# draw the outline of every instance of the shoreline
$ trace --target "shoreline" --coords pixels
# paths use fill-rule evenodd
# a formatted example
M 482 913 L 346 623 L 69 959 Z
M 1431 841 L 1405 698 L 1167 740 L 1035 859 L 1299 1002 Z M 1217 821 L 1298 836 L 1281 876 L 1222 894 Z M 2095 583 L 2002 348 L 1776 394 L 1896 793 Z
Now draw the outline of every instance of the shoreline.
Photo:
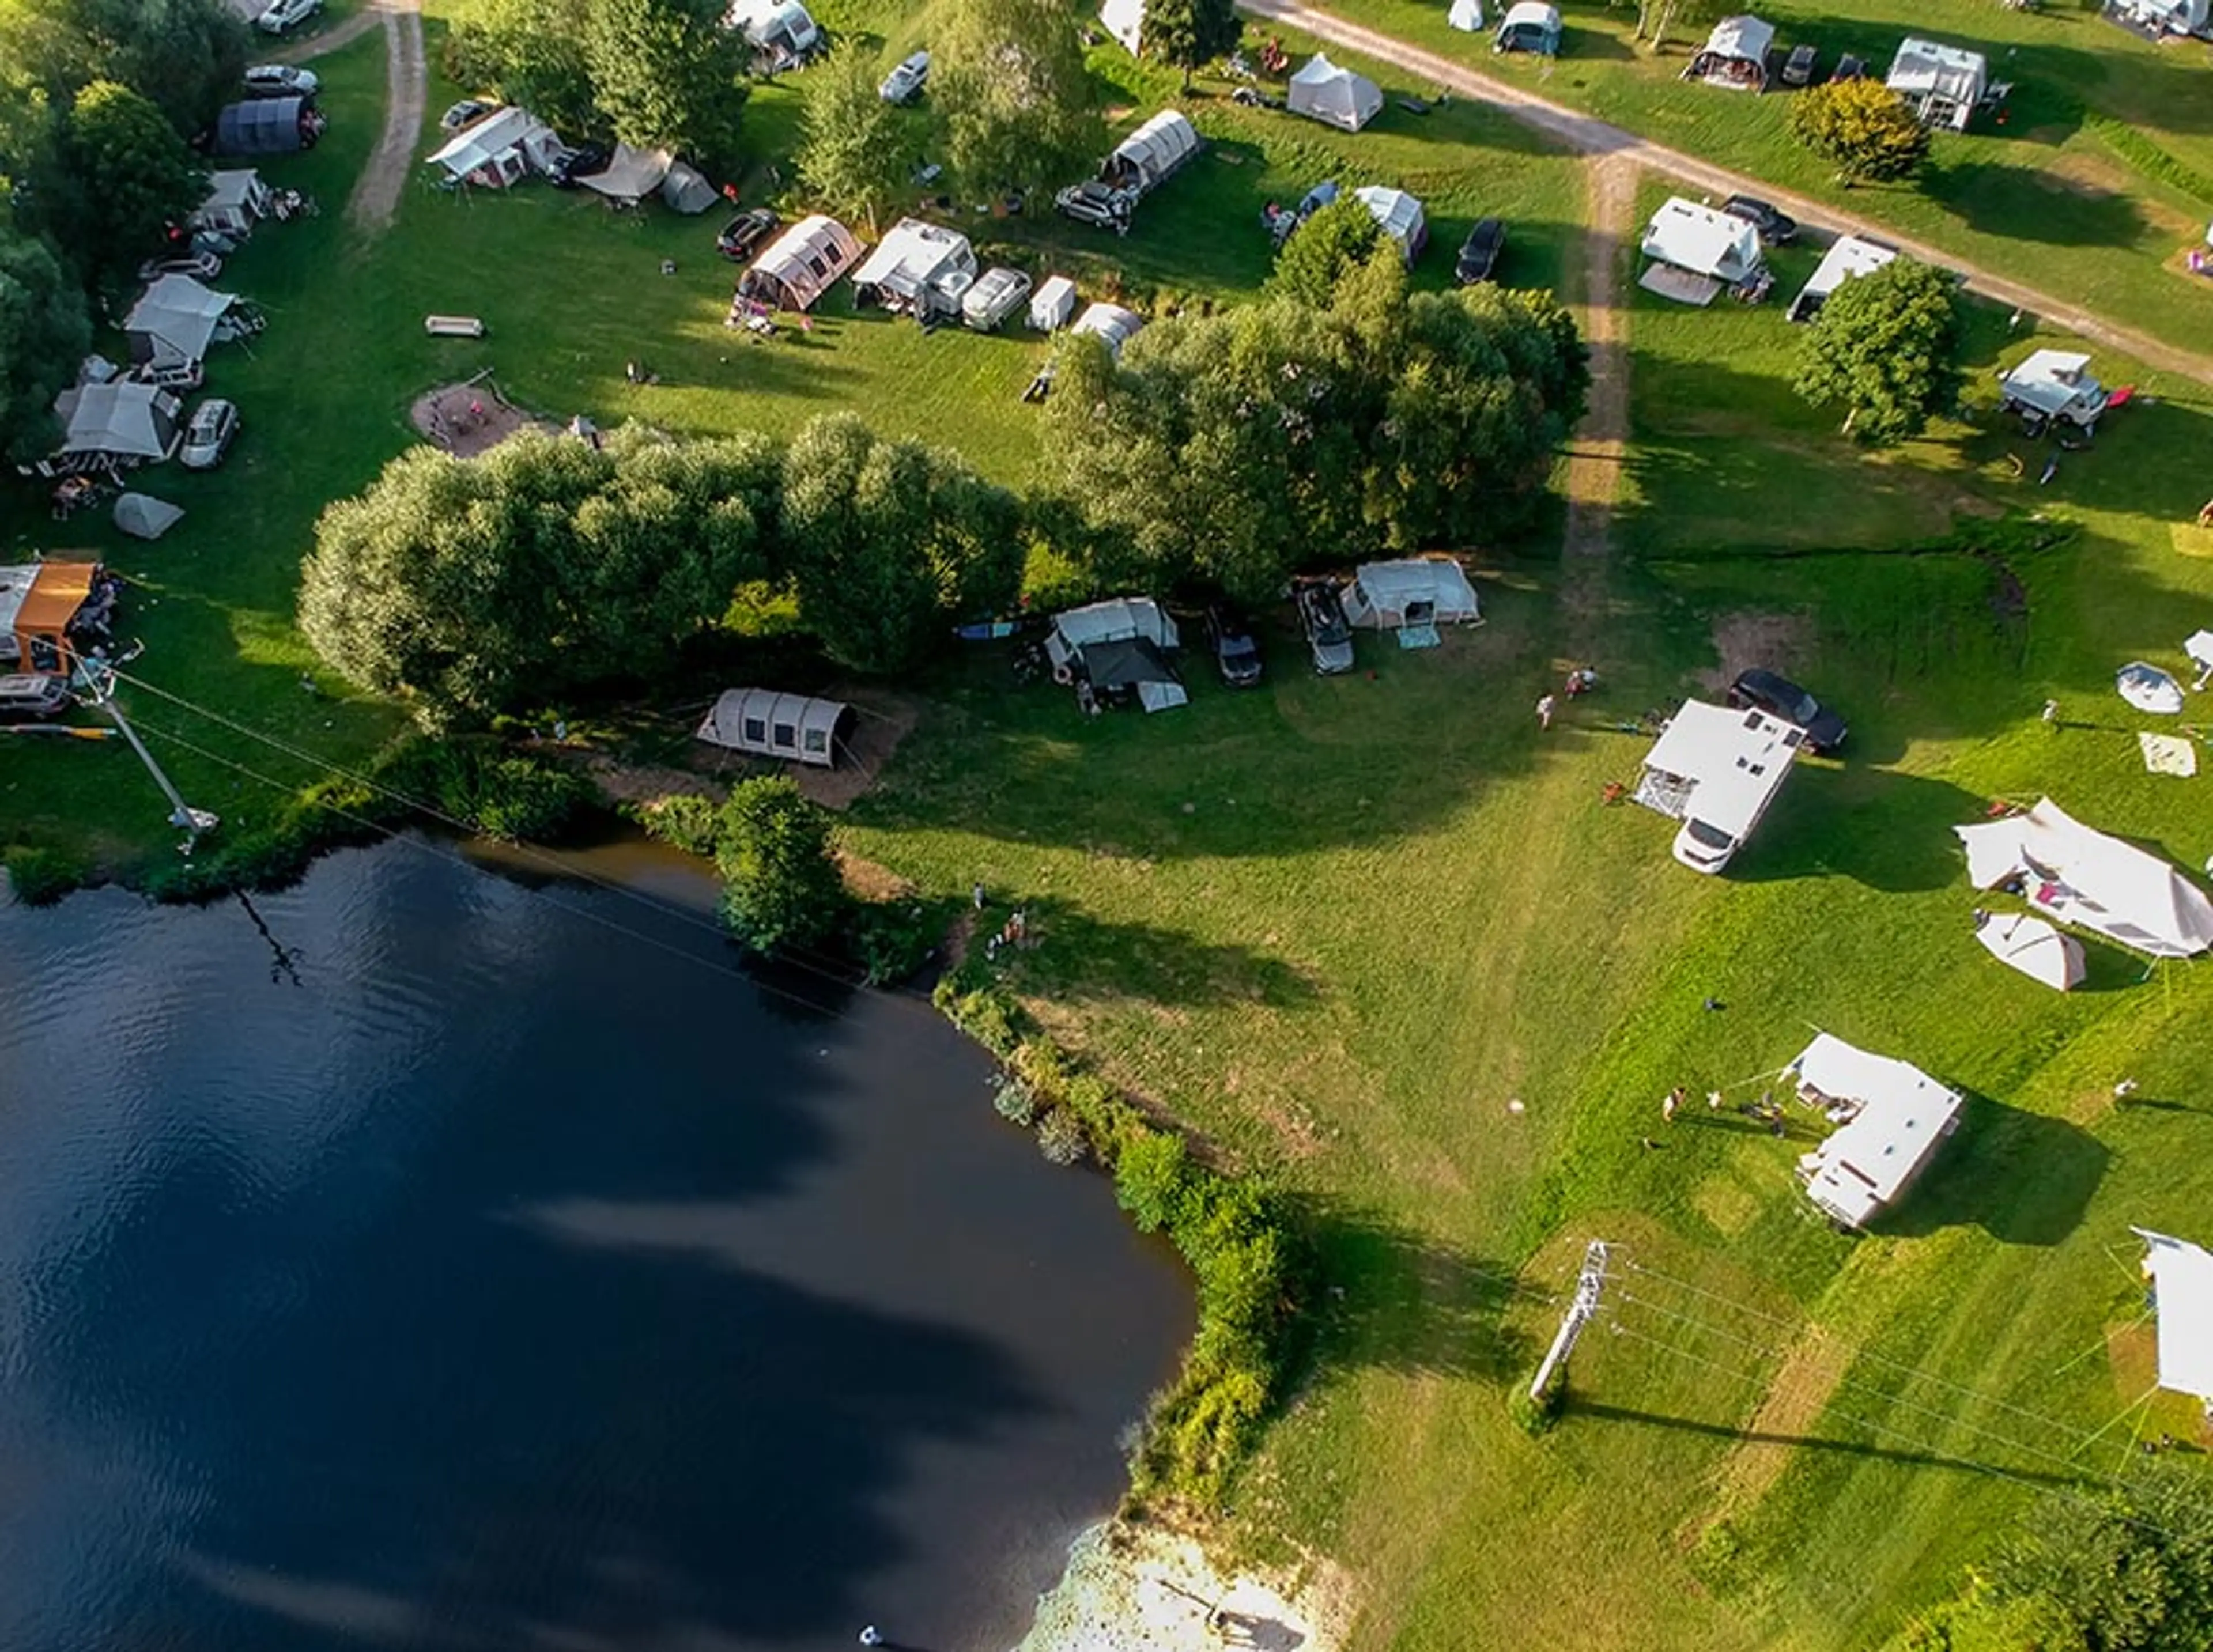
M 1227 1647 L 1267 1652 L 1343 1652 L 1356 1603 L 1351 1576 L 1332 1563 L 1312 1560 L 1295 1575 L 1258 1569 L 1224 1575 L 1213 1565 L 1197 1539 L 1113 1519 L 1088 1528 L 1070 1545 L 1067 1567 L 1058 1585 L 1039 1598 L 1031 1630 L 1011 1652 L 1221 1652 Z

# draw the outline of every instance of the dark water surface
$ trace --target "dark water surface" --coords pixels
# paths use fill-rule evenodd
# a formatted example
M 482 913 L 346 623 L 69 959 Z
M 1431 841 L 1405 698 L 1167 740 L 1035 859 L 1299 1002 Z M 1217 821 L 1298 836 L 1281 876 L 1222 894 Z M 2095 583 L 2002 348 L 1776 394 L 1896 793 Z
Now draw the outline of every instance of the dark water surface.
M 244 906 L 158 911 L 116 891 L 0 914 L 0 1649 L 686 1649 L 850 1648 L 863 1622 L 926 1652 L 1004 1652 L 1077 1529 L 1110 1508 L 1124 1480 L 1115 1437 L 1171 1369 L 1192 1318 L 1188 1288 L 1167 1254 L 1130 1233 L 1100 1180 L 1052 1168 L 990 1111 L 985 1059 L 922 1005 L 867 994 L 814 1009 L 741 979 L 711 937 L 615 894 L 522 885 L 405 843 L 326 861 L 300 889 L 254 905 L 298 972 L 292 982 Z

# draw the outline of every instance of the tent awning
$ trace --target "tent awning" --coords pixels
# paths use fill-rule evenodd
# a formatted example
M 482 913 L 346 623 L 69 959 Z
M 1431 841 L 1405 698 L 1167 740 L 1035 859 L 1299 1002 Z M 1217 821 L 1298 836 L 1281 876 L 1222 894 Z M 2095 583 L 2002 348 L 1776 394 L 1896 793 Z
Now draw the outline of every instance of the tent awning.
M 580 181 L 587 187 L 606 198 L 627 204 L 635 204 L 660 186 L 673 163 L 673 157 L 668 150 L 643 151 L 619 142 L 613 159 L 602 171 L 583 176 Z
M 2046 796 L 2023 814 L 1954 828 L 1966 850 L 1971 882 L 1986 889 L 2017 878 L 2032 907 L 2044 916 L 2100 934 L 2143 956 L 2184 959 L 2213 948 L 2213 902 L 2166 861 L 2120 840 L 2082 826 Z
M 2158 1380 L 2159 1386 L 2213 1402 L 2213 1254 L 2195 1244 L 2146 1229 L 2132 1228 L 2148 1245 L 2144 1270 L 2152 1280 L 2157 1321 Z
M 2082 984 L 2086 961 L 2081 943 L 2040 918 L 2023 914 L 1984 913 L 1978 914 L 1977 940 L 1993 957 L 2045 985 L 2065 992 Z

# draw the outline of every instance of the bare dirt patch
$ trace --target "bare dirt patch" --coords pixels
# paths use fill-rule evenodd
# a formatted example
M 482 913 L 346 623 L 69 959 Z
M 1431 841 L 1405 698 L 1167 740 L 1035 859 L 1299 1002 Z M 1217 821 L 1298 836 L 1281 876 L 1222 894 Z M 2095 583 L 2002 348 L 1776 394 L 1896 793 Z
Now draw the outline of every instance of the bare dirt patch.
M 1716 692 L 1725 689 L 1741 672 L 1758 666 L 1788 671 L 1794 657 L 1811 643 L 1814 628 L 1810 614 L 1740 611 L 1720 616 L 1711 628 L 1719 663 L 1699 674 L 1701 686 Z
M 1629 430 L 1629 356 L 1622 285 L 1626 237 L 1633 228 L 1638 169 L 1633 162 L 1617 155 L 1594 159 L 1589 168 L 1582 326 L 1590 351 L 1591 386 L 1588 411 L 1570 447 L 1565 486 L 1569 504 L 1563 555 L 1571 575 L 1569 594 L 1572 609 L 1588 618 L 1600 604 Z
M 920 715 L 916 703 L 903 697 L 873 692 L 864 696 L 832 689 L 828 696 L 850 704 L 856 715 L 848 746 L 839 753 L 839 766 L 828 770 L 802 768 L 794 776 L 802 795 L 823 807 L 841 812 L 873 788 L 904 738 L 915 728 Z
M 348 204 L 349 220 L 358 229 L 374 235 L 390 227 L 409 173 L 416 139 L 422 128 L 425 111 L 427 73 L 418 0 L 373 0 L 368 11 L 383 17 L 387 55 L 387 119 L 378 144 L 355 186 Z
M 841 876 L 848 890 L 866 902 L 881 903 L 909 898 L 916 893 L 917 885 L 879 863 L 840 849 L 835 852 Z
M 1716 1470 L 1716 1510 L 1722 1515 L 1753 1508 L 1771 1487 L 1792 1458 L 1798 1441 L 1817 1423 L 1850 1363 L 1850 1350 L 1844 1342 L 1816 1324 L 1805 1329 L 1777 1369 L 1768 1393 L 1746 1429 L 1747 1437 Z
M 519 430 L 533 424 L 551 430 L 552 426 L 509 403 L 489 380 L 481 378 L 438 388 L 417 399 L 411 408 L 411 423 L 430 442 L 458 457 L 471 458 L 490 449 Z

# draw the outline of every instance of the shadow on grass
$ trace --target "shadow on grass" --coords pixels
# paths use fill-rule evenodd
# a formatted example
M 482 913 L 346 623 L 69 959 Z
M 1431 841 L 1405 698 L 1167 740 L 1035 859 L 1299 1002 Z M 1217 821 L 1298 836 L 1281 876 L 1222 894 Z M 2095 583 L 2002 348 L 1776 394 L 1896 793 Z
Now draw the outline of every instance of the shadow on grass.
M 1925 193 L 1978 233 L 2065 247 L 2127 247 L 2134 244 L 2147 226 L 2140 208 L 2129 197 L 2094 186 L 2077 185 L 2054 174 L 2024 167 L 1996 162 L 1966 162 L 1929 168 L 1923 183 Z
M 1961 856 L 1951 827 L 1981 815 L 1981 801 L 1950 783 L 1902 772 L 1870 771 L 1854 773 L 1833 766 L 1801 763 L 1792 775 L 1741 863 L 1731 863 L 1730 875 L 1747 883 L 1840 876 L 1887 893 L 1925 891 L 1957 884 L 1964 890 Z
M 1017 991 L 1049 993 L 1064 1003 L 1139 997 L 1170 1005 L 1245 1002 L 1274 1009 L 1301 1008 L 1316 1002 L 1314 982 L 1290 965 L 1253 947 L 1201 942 L 1187 935 L 1140 924 L 1104 922 L 1071 903 L 1046 895 L 1022 902 L 1028 942 L 997 953 Z
M 1614 1405 L 1579 1397 L 1570 1387 L 1563 1411 L 1566 1417 L 1624 1423 L 1696 1434 L 1744 1444 L 1765 1444 L 1854 1456 L 1911 1466 L 1942 1468 L 1978 1473 L 1995 1473 L 2048 1485 L 2070 1485 L 2079 1483 L 2075 1477 L 1984 1463 L 1973 1460 L 1888 1448 L 1861 1441 L 1761 1431 Z
M 1959 1226 L 1978 1226 L 2002 1244 L 2048 1247 L 2064 1241 L 2079 1228 L 2111 1156 L 2106 1147 L 2088 1131 L 2067 1120 L 2021 1109 L 1969 1093 L 1959 1131 L 1899 1209 L 1879 1220 L 1878 1230 L 1887 1236 L 1920 1237 Z

